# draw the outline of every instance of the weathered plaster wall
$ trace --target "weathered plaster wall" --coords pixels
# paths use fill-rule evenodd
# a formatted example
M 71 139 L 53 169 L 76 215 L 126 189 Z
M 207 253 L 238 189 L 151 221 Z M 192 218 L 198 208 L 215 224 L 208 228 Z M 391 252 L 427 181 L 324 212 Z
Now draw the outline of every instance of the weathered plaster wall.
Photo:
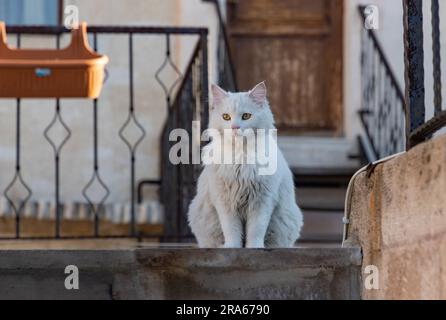
M 442 136 L 418 146 L 409 152 L 376 167 L 369 177 L 364 172 L 355 180 L 349 230 L 349 242 L 359 242 L 363 250 L 363 269 L 368 265 L 376 265 L 379 270 L 379 290 L 361 290 L 364 299 L 446 299 L 446 136 Z

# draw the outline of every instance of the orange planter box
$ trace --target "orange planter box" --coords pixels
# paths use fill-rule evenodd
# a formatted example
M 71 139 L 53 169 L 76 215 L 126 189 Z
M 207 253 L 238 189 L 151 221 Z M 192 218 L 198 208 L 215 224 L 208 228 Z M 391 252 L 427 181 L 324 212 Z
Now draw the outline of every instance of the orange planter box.
M 108 57 L 95 52 L 89 47 L 86 29 L 86 23 L 82 23 L 79 28 L 72 30 L 72 39 L 70 45 L 63 49 L 14 49 L 7 46 L 6 39 L 6 31 L 4 22 L 0 22 L 0 98 L 97 98 L 101 90 L 104 78 L 104 68 L 108 61 Z

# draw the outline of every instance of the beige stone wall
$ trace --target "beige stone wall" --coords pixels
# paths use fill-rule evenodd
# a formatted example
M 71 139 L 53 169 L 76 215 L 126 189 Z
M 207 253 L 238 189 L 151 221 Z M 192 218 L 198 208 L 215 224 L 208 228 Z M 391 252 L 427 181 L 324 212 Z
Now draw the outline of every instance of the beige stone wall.
M 126 119 L 129 105 L 128 36 L 100 36 L 98 40 L 99 52 L 109 55 L 110 61 L 108 68 L 110 76 L 103 89 L 99 105 L 99 154 L 100 172 L 104 181 L 110 188 L 111 193 L 108 202 L 124 202 L 129 200 L 129 179 L 130 171 L 128 149 L 118 136 L 118 130 Z M 209 28 L 209 63 L 211 79 L 215 77 L 216 60 L 217 18 L 213 4 L 205 3 L 200 0 L 94 0 L 66 0 L 65 5 L 73 4 L 79 7 L 80 19 L 92 25 L 142 25 L 165 26 L 196 26 Z M 152 35 L 146 36 L 134 35 L 134 56 L 135 106 L 138 117 L 148 134 L 139 147 L 137 155 L 136 170 L 137 179 L 149 178 L 154 179 L 159 178 L 159 140 L 161 131 L 167 112 L 164 94 L 154 77 L 156 71 L 165 58 L 165 35 Z M 55 104 L 53 100 L 27 100 L 22 102 L 22 176 L 32 189 L 34 199 L 51 200 L 54 196 L 54 163 L 52 150 L 43 136 L 43 131 L 52 119 Z M 78 99 L 62 100 L 62 115 L 72 132 L 72 136 L 61 153 L 61 193 L 62 201 L 84 201 L 81 191 L 91 177 L 93 168 L 92 109 L 92 101 Z M 0 103 L 0 192 L 4 190 L 13 177 L 15 154 L 15 101 L 2 99 Z M 192 49 L 197 40 L 196 36 L 172 36 L 172 58 L 182 71 L 189 61 Z M 27 37 L 22 38 L 22 47 L 55 47 L 55 39 L 47 37 Z M 168 84 L 173 82 L 175 74 L 169 69 L 161 75 Z M 101 194 L 99 190 L 93 189 L 93 198 L 99 199 Z M 24 193 L 19 190 L 13 190 L 12 194 L 18 197 Z M 62 39 L 62 46 L 66 45 L 69 40 L 68 36 Z M 15 37 L 9 37 L 9 44 L 15 45 Z
M 349 243 L 360 243 L 364 252 L 363 268 L 368 265 L 376 265 L 379 269 L 379 290 L 367 290 L 363 288 L 362 294 L 364 299 L 446 299 L 446 157 L 446 136 L 441 136 L 385 163 L 378 165 L 368 178 L 365 172 L 355 179 L 349 229 Z

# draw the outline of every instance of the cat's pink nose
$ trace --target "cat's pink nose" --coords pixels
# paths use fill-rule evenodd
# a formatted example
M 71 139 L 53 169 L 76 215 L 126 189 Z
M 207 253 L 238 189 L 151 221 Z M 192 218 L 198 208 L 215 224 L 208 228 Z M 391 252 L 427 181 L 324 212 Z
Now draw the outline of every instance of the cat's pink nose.
M 240 129 L 240 126 L 234 126 L 234 125 L 230 127 L 235 130 L 237 129 Z

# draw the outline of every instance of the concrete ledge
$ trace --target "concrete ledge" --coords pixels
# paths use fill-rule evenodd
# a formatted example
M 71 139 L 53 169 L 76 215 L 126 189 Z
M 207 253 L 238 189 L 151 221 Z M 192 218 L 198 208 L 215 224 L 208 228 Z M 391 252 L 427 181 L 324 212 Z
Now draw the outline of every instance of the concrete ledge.
M 0 299 L 197 299 L 358 299 L 361 256 L 359 248 L 305 248 L 265 250 L 259 249 L 207 249 L 183 248 L 137 248 L 135 249 L 103 250 L 0 250 Z M 79 269 L 80 290 L 66 290 L 64 286 L 65 277 L 64 270 L 67 265 L 76 265 Z

